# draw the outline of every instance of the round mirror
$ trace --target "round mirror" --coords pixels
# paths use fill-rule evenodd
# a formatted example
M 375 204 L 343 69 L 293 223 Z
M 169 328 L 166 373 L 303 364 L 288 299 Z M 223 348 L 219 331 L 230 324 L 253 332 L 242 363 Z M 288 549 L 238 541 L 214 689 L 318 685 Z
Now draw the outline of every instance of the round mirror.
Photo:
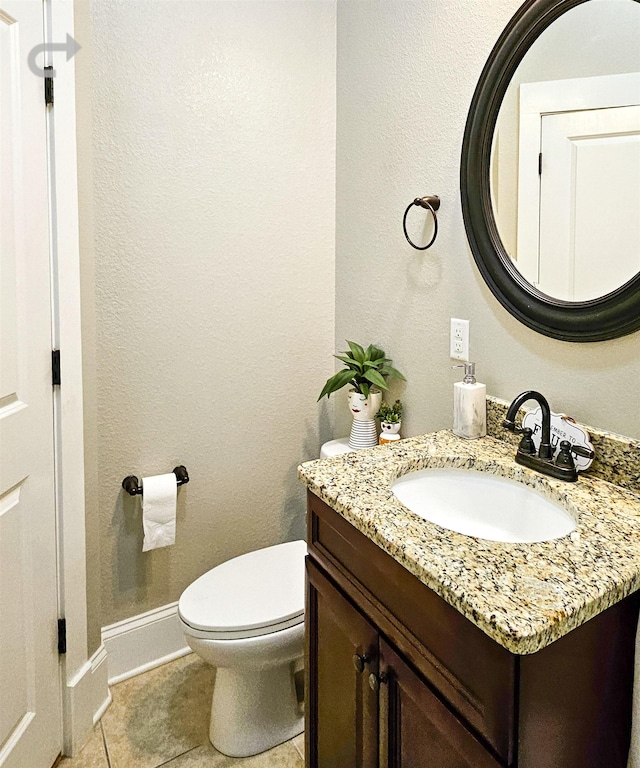
M 510 312 L 538 332 L 564 340 L 595 341 L 630 333 L 640 328 L 640 3 L 635 0 L 530 0 L 518 11 L 497 42 L 482 73 L 469 111 L 462 152 L 461 187 L 465 224 L 476 263 L 493 293 Z

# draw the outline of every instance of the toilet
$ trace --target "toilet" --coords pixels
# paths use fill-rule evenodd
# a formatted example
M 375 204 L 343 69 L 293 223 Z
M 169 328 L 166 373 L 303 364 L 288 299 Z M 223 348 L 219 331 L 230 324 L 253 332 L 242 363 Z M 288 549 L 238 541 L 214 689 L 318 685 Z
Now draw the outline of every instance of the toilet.
M 212 699 L 209 737 L 214 747 L 223 754 L 233 757 L 243 757 L 260 753 L 301 733 L 304 728 L 304 721 L 300 680 L 304 654 L 304 615 L 305 591 L 304 560 L 307 546 L 304 541 L 294 541 L 253 551 L 225 562 L 202 575 L 183 592 L 178 604 L 178 614 L 188 644 L 194 652 L 217 669 Z

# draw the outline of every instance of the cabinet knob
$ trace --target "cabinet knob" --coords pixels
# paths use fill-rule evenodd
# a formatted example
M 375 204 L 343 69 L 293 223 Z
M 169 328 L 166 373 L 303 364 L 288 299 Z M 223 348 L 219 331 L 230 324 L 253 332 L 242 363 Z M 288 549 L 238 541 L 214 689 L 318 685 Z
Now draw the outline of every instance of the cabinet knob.
M 353 664 L 355 669 L 359 674 L 363 672 L 365 666 L 370 660 L 370 656 L 367 654 L 354 654 L 353 659 Z
M 380 684 L 386 682 L 386 677 L 383 673 L 379 676 L 371 672 L 368 679 L 371 690 L 375 692 L 379 691 Z

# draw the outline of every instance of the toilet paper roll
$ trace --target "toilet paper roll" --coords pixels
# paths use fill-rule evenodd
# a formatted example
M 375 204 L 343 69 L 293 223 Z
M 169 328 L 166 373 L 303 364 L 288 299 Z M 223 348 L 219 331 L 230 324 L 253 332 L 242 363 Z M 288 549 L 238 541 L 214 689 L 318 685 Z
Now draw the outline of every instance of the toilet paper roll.
M 142 478 L 142 487 L 143 527 L 144 531 L 143 552 L 175 544 L 176 519 L 177 479 L 174 473 L 166 474 Z

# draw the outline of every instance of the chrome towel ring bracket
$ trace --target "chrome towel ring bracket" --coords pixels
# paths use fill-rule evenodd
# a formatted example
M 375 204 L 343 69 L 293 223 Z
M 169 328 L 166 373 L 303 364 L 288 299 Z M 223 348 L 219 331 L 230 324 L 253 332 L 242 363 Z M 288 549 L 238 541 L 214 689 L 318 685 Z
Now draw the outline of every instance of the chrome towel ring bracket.
M 414 199 L 405 210 L 403 221 L 403 229 L 406 239 L 411 246 L 418 250 L 426 250 L 432 246 L 436 239 L 438 231 L 438 225 L 436 212 L 440 206 L 440 198 L 436 195 L 429 195 L 424 197 Z M 408 234 L 406 224 L 407 217 L 409 210 L 414 206 L 422 207 L 430 211 L 433 217 L 434 231 L 431 239 L 425 246 L 419 246 L 413 243 Z

